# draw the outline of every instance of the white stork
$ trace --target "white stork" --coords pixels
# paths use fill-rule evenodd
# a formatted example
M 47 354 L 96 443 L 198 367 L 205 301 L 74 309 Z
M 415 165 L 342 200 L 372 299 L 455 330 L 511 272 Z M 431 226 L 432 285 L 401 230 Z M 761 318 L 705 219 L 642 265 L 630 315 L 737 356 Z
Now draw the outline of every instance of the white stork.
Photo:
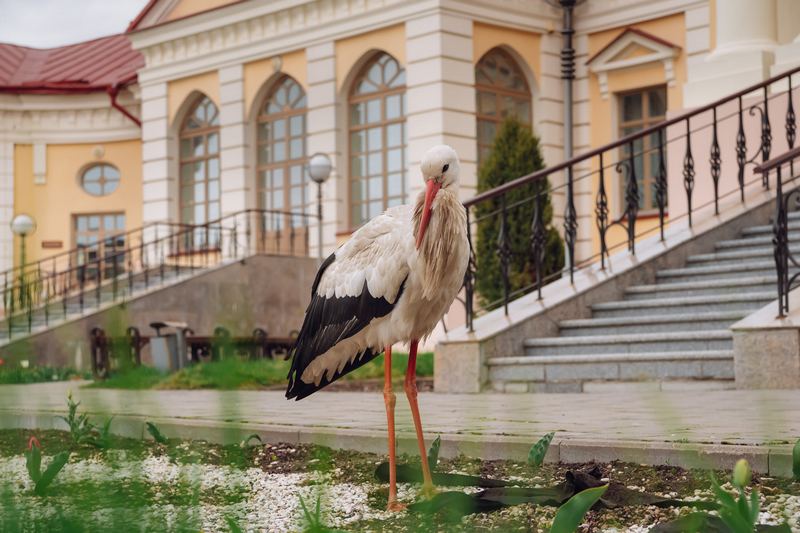
M 416 360 L 418 341 L 428 336 L 450 306 L 462 285 L 469 257 L 465 210 L 457 195 L 459 164 L 456 152 L 448 145 L 432 147 L 424 156 L 421 169 L 426 186 L 414 205 L 404 205 L 389 209 L 357 230 L 350 239 L 323 262 L 313 283 L 311 298 L 294 351 L 286 397 L 299 400 L 306 397 L 385 352 L 384 396 L 388 422 L 390 474 L 389 510 L 397 510 L 403 507 L 397 500 L 394 419 L 395 396 L 391 385 L 391 346 L 399 342 L 409 343 L 409 358 L 404 387 L 412 412 L 422 463 L 425 493 L 430 494 L 433 488 L 417 403 Z

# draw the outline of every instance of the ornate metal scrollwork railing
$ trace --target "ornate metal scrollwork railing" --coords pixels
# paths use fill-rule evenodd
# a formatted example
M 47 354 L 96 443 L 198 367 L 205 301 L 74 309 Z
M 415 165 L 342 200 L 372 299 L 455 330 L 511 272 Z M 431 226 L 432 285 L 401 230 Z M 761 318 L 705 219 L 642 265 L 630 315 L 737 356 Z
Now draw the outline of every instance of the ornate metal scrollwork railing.
M 722 199 L 738 192 L 740 202 L 745 202 L 748 189 L 758 186 L 747 169 L 754 170 L 759 159 L 763 167 L 773 151 L 792 150 L 796 141 L 797 121 L 794 101 L 798 67 L 716 101 L 671 118 L 565 161 L 482 192 L 465 202 L 470 228 L 469 235 L 473 252 L 464 284 L 467 325 L 471 331 L 476 314 L 502 306 L 507 313 L 511 299 L 532 291 L 540 298 L 545 284 L 567 274 L 572 282 L 577 269 L 599 260 L 601 268 L 607 268 L 610 253 L 624 246 L 630 254 L 636 255 L 636 240 L 655 232 L 664 240 L 666 226 L 682 218 L 691 228 L 698 211 L 707 208 L 718 216 Z M 561 232 L 566 250 L 566 266 L 555 269 L 547 252 L 549 228 L 545 227 L 545 200 L 547 195 L 558 196 L 564 207 Z M 596 238 L 592 238 L 596 252 L 577 258 L 579 239 L 589 239 L 580 226 L 593 216 Z M 475 255 L 482 234 L 479 228 L 490 223 L 494 240 L 489 248 L 494 256 L 487 260 Z M 671 191 L 673 197 L 683 196 L 686 207 L 685 214 L 668 216 L 668 180 L 678 189 Z M 530 217 L 527 239 L 519 239 L 518 230 L 509 227 L 510 220 L 518 220 L 521 212 Z M 776 147 L 772 125 L 783 114 L 785 136 Z M 545 191 L 542 184 L 556 176 L 563 177 L 560 184 Z M 760 179 L 763 188 L 770 189 L 770 174 L 766 171 Z M 707 167 L 695 157 L 701 153 L 709 153 Z M 697 190 L 710 190 L 713 198 L 699 197 Z M 485 288 L 493 283 L 494 297 L 488 297 Z M 619 187 L 609 182 L 613 175 L 619 176 Z M 586 202 L 587 190 L 594 194 L 593 203 Z M 669 172 L 678 174 L 670 181 Z
M 790 149 L 783 154 L 761 164 L 755 170 L 763 175 L 763 179 L 768 180 L 770 175 L 774 170 L 776 187 L 775 208 L 775 214 L 773 220 L 773 253 L 776 267 L 778 302 L 778 317 L 784 317 L 789 311 L 789 292 L 795 287 L 800 276 L 800 263 L 794 256 L 790 248 L 789 227 L 789 213 L 800 209 L 800 189 L 793 182 L 795 176 L 793 170 L 794 160 L 800 158 L 800 147 Z M 788 179 L 784 178 L 788 169 Z

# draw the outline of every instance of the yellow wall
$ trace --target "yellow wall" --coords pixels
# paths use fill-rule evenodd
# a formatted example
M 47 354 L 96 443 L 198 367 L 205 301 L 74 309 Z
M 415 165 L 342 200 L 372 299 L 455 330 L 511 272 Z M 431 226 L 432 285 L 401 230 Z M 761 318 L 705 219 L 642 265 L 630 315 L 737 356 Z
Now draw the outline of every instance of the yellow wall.
M 663 64 L 660 61 L 608 72 L 608 97 L 603 99 L 597 75 L 591 73 L 589 80 L 590 114 L 591 127 L 590 140 L 592 147 L 598 147 L 618 139 L 616 115 L 618 111 L 616 103 L 617 93 L 658 85 L 667 83 Z M 667 111 L 682 109 L 682 88 L 686 80 L 685 23 L 683 13 L 635 24 L 634 27 L 681 47 L 674 61 L 675 84 L 667 87 Z M 605 185 L 609 200 L 610 214 L 616 218 L 620 214 L 623 182 L 613 168 L 607 168 L 605 174 Z M 591 57 L 620 35 L 626 28 L 621 27 L 589 35 L 589 56 Z M 623 229 L 617 226 L 608 233 L 607 244 L 611 246 L 624 241 L 626 237 Z M 658 218 L 642 218 L 637 223 L 637 234 L 658 225 Z M 595 252 L 599 251 L 600 247 L 597 232 L 592 232 Z M 596 197 L 599 179 L 595 173 L 592 198 Z M 610 165 L 609 154 L 605 154 L 605 165 Z M 597 171 L 597 162 L 593 161 L 593 170 Z
M 53 145 L 48 145 L 46 157 L 47 164 L 46 183 L 41 185 L 34 184 L 33 169 L 33 148 L 31 144 L 15 145 L 14 156 L 14 198 L 15 214 L 27 213 L 37 221 L 37 230 L 27 241 L 27 251 L 26 258 L 28 262 L 48 257 L 74 247 L 72 215 L 77 214 L 124 212 L 126 219 L 126 230 L 140 227 L 142 210 L 141 143 L 138 139 L 118 142 Z M 119 169 L 121 176 L 119 187 L 110 195 L 99 197 L 88 194 L 80 186 L 79 175 L 85 166 L 94 162 L 110 163 Z M 61 249 L 42 249 L 42 241 L 62 241 L 63 245 Z M 99 145 L 106 151 L 102 158 L 97 158 L 93 153 Z M 15 265 L 19 262 L 19 244 L 14 245 Z
M 275 74 L 273 58 L 267 58 L 245 64 L 243 69 L 244 83 L 244 95 L 246 107 L 245 113 L 249 116 L 250 110 L 265 83 Z M 281 67 L 280 71 L 292 77 L 307 91 L 307 67 L 305 50 L 299 50 L 281 55 Z
M 527 64 L 533 73 L 535 80 L 539 84 L 540 68 L 540 52 L 541 34 L 481 23 L 473 22 L 473 62 L 477 63 L 488 51 L 498 46 L 503 46 L 513 49 Z
M 204 93 L 207 96 L 219 107 L 220 105 L 218 72 L 213 71 L 168 82 L 168 111 L 170 124 L 173 124 L 177 114 L 181 107 L 192 92 L 197 91 Z
M 368 52 L 372 50 L 382 50 L 394 57 L 402 65 L 406 65 L 406 53 L 405 26 L 400 24 L 336 41 L 335 46 L 337 88 L 341 90 L 346 79 L 351 72 L 354 65 Z
M 167 15 L 164 19 L 166 21 L 174 20 L 212 9 L 214 9 L 225 5 L 235 3 L 240 0 L 181 0 Z

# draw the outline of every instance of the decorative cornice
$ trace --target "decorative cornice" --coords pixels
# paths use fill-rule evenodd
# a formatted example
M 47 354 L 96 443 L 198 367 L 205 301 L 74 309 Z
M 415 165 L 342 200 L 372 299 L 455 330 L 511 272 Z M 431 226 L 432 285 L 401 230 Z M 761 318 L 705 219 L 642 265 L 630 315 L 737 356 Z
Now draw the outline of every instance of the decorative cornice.
M 54 144 L 61 143 L 77 143 L 106 142 L 141 138 L 141 131 L 124 115 L 111 107 L 108 95 L 104 94 L 62 96 L 54 95 L 0 95 L 0 139 L 28 143 L 37 142 Z M 120 103 L 133 114 L 138 114 L 139 103 L 129 93 L 120 98 Z

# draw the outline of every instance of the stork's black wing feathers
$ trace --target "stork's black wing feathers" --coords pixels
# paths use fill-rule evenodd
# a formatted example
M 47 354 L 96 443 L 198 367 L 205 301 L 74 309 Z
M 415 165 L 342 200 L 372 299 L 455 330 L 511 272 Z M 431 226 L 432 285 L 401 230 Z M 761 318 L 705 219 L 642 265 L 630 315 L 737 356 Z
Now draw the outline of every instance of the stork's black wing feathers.
M 317 273 L 311 292 L 311 300 L 305 314 L 305 318 L 294 348 L 291 368 L 288 376 L 289 382 L 286 394 L 287 399 L 293 398 L 300 400 L 375 358 L 383 352 L 369 349 L 362 355 L 348 362 L 340 372 L 336 372 L 330 379 L 325 375 L 319 385 L 303 382 L 300 378 L 304 371 L 315 358 L 325 353 L 341 340 L 353 336 L 369 324 L 373 319 L 381 317 L 391 312 L 403 292 L 405 281 L 403 282 L 393 303 L 388 302 L 384 297 L 376 298 L 369 293 L 366 280 L 360 296 L 331 297 L 327 298 L 317 294 L 317 289 L 324 272 L 335 260 L 335 254 L 331 254 L 323 263 Z

